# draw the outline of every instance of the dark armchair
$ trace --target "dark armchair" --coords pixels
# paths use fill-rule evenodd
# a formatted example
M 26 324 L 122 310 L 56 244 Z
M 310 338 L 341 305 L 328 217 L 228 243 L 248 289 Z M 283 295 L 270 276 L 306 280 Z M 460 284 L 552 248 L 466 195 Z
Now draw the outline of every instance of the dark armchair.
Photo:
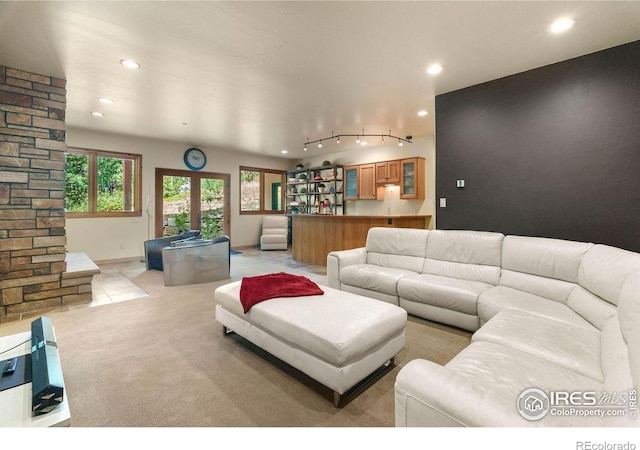
M 163 248 L 168 247 L 174 242 L 192 240 L 201 238 L 201 232 L 198 230 L 189 230 L 183 234 L 148 240 L 144 242 L 144 246 L 146 266 L 146 270 L 157 270 L 162 271 L 163 267 L 162 252 Z

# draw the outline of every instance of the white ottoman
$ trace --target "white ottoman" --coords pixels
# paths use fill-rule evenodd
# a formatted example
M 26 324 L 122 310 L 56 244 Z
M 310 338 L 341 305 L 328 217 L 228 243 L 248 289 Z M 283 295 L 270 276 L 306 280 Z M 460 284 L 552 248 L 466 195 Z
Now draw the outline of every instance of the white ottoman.
M 323 286 L 324 295 L 269 299 L 257 304 L 245 315 L 239 297 L 241 282 L 237 281 L 217 288 L 214 295 L 216 303 L 216 320 L 224 326 L 224 332 L 234 332 L 309 376 L 334 391 L 334 405 L 338 407 L 344 394 L 380 368 L 392 365 L 394 356 L 404 348 L 407 312 L 398 306 Z

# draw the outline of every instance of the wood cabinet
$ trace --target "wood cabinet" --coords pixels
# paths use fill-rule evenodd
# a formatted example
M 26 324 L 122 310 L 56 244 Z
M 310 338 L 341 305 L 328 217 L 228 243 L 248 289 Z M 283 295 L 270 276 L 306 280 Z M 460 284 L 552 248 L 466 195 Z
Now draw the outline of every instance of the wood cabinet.
M 394 161 L 388 161 L 384 162 L 376 163 L 376 183 L 381 184 L 396 184 L 400 182 L 400 160 L 396 160 Z
M 359 199 L 363 200 L 371 199 L 376 200 L 376 164 L 365 164 L 359 166 Z
M 417 157 L 415 158 L 404 159 L 400 161 L 400 199 L 425 199 L 425 159 L 423 158 Z

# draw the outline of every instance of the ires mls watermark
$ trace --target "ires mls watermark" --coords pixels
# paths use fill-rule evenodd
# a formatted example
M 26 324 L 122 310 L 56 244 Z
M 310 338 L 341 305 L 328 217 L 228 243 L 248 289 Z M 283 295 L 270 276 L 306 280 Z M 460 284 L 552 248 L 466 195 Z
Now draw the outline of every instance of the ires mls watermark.
M 539 420 L 548 415 L 557 416 L 582 416 L 586 417 L 593 416 L 601 417 L 614 416 L 628 416 L 630 420 L 635 420 L 638 414 L 637 403 L 637 392 L 634 388 L 624 392 L 610 394 L 605 392 L 599 393 L 592 391 L 578 391 L 574 392 L 560 391 L 552 391 L 546 392 L 537 388 L 530 388 L 523 391 L 519 396 L 517 402 L 517 409 L 523 418 L 533 421 Z

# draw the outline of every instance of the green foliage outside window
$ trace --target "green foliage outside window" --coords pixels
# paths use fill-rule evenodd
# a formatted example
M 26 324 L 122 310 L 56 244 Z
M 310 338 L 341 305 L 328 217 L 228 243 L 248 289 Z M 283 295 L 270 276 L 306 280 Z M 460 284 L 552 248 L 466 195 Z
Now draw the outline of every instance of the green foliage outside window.
M 74 151 L 71 148 L 65 156 L 66 164 L 65 193 L 66 197 L 66 211 L 70 213 L 96 213 L 113 212 L 118 213 L 133 212 L 140 206 L 135 204 L 137 196 L 136 175 L 139 158 L 111 156 L 109 152 L 91 151 Z M 96 193 L 95 197 L 90 201 L 89 197 L 92 191 Z M 127 181 L 131 184 L 125 187 Z M 127 176 L 124 171 L 128 171 Z
M 66 196 L 66 210 L 70 212 L 88 212 L 88 192 L 89 180 L 88 176 L 89 166 L 89 159 L 87 154 L 78 154 L 68 153 L 66 156 L 66 180 L 65 184 Z

